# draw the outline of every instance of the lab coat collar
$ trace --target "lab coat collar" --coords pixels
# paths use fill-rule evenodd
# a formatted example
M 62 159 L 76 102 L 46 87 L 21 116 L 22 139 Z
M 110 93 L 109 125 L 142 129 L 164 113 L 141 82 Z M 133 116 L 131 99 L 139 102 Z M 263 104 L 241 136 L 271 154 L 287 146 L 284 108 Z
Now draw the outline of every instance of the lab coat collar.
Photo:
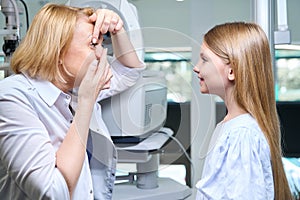
M 23 75 L 26 77 L 33 87 L 32 89 L 36 89 L 36 90 L 39 95 L 43 100 L 49 107 L 53 106 L 59 97 L 62 92 L 63 94 L 63 92 L 50 82 L 48 81 L 37 78 L 32 78 L 30 77 L 26 74 Z

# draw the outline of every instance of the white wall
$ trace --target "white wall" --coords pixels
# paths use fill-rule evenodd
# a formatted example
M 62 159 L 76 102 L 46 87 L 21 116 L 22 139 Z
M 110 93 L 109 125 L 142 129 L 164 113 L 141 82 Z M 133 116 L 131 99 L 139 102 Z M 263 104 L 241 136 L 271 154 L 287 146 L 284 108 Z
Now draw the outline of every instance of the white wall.
M 288 18 L 288 25 L 291 32 L 291 35 L 292 43 L 299 44 L 300 44 L 300 27 L 299 20 L 300 16 L 299 12 L 300 6 L 300 1 L 298 0 L 287 0 Z
M 143 28 L 144 42 L 145 47 L 151 48 L 152 47 L 185 47 L 190 46 L 190 22 L 189 24 L 191 14 L 190 9 L 190 0 L 186 0 L 183 2 L 177 2 L 174 0 L 128 0 L 132 3 L 137 7 L 139 14 L 139 19 L 141 27 Z

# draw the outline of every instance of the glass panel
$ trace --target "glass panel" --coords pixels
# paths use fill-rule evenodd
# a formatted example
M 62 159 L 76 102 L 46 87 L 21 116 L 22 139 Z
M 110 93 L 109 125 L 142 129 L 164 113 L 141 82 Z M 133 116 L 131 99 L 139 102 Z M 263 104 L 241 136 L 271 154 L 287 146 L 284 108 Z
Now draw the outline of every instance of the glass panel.
M 282 101 L 300 101 L 300 46 L 290 45 L 276 45 L 275 50 L 276 77 L 277 78 L 276 85 L 276 93 L 277 99 L 275 100 Z
M 148 70 L 158 70 L 164 72 L 167 80 L 168 92 L 168 101 L 179 102 L 186 102 L 191 100 L 191 96 L 192 92 L 191 84 L 193 69 L 191 62 L 190 63 L 191 57 L 191 51 L 183 51 L 179 52 L 145 52 L 145 62 Z

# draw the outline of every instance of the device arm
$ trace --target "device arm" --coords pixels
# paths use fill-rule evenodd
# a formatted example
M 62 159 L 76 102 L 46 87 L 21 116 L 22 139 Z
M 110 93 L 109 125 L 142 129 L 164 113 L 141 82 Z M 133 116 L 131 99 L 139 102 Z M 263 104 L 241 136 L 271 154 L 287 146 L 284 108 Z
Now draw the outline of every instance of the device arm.
M 18 45 L 20 36 L 19 30 L 20 26 L 19 13 L 17 4 L 15 0 L 3 0 L 0 2 L 1 8 L 0 6 L 1 12 L 5 15 L 6 29 L 7 30 L 12 32 L 7 34 L 4 37 L 4 41 L 3 50 L 7 58 L 6 59 L 8 62 L 10 57 L 15 50 Z

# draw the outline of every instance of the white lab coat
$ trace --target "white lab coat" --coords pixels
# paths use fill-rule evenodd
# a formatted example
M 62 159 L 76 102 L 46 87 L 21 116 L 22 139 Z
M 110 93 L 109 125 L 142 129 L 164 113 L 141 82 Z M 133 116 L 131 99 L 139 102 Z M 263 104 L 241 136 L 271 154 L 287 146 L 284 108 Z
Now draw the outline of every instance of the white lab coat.
M 56 159 L 56 152 L 63 140 L 72 121 L 73 116 L 69 109 L 69 105 L 72 99 L 70 94 L 67 94 L 61 91 L 50 82 L 38 79 L 33 79 L 23 74 L 17 74 L 0 81 L 0 192 L 1 199 L 20 199 L 24 200 L 37 199 L 70 199 L 66 182 L 60 171 L 55 167 Z M 101 108 L 98 102 L 95 106 L 91 123 L 91 130 L 87 147 L 87 151 L 93 155 L 89 160 L 87 153 L 72 199 L 75 200 L 111 199 L 111 197 L 115 175 L 116 159 L 116 152 L 105 125 L 101 117 Z M 120 92 L 131 86 L 136 82 L 140 75 L 141 68 L 137 69 L 131 69 L 123 66 L 117 61 L 110 59 L 114 76 L 111 81 L 111 88 L 100 93 L 98 101 Z

